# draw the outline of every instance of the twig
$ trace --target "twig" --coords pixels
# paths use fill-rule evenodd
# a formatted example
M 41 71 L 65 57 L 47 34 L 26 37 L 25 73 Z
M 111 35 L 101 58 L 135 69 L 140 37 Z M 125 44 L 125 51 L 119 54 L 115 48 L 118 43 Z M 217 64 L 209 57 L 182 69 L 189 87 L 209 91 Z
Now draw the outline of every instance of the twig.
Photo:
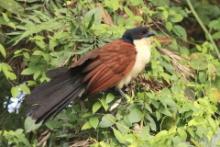
M 194 73 L 193 69 L 192 69 L 189 67 L 180 63 L 183 61 L 187 61 L 187 59 L 182 57 L 167 49 L 163 48 L 157 48 L 161 54 L 162 53 L 164 55 L 165 55 L 171 58 L 172 63 L 177 72 L 178 72 L 183 75 L 183 77 L 187 79 L 194 78 L 195 74 L 194 76 Z
M 212 44 L 214 48 L 219 59 L 220 59 L 220 53 L 217 46 L 208 30 L 207 29 L 198 15 L 193 6 L 190 0 L 186 0 L 189 7 L 192 13 L 196 19 L 203 30 Z

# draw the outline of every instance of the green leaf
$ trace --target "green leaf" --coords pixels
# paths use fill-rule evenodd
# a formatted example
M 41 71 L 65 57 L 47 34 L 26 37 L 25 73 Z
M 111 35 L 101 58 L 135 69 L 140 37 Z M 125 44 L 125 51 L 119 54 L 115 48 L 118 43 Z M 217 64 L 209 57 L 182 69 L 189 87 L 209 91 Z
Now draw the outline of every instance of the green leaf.
M 167 22 L 166 21 L 165 26 L 168 31 L 171 31 L 173 28 L 173 24 L 171 22 Z
M 0 63 L 0 71 L 2 71 L 7 79 L 11 80 L 15 80 L 17 77 L 16 76 L 12 71 L 12 70 L 11 66 L 6 63 Z
M 208 62 L 206 56 L 206 55 L 199 53 L 195 53 L 191 55 L 191 60 L 190 64 L 193 69 L 198 70 L 204 70 L 208 68 Z
M 94 113 L 96 113 L 101 107 L 102 106 L 100 102 L 95 102 L 97 103 L 93 104 L 92 111 Z
M 169 4 L 169 0 L 149 0 L 153 5 L 158 6 L 168 6 Z
M 41 125 L 41 123 L 36 124 L 35 122 L 36 121 L 31 118 L 32 117 L 28 117 L 25 119 L 24 126 L 26 132 L 30 132 L 35 130 L 38 129 Z
M 128 0 L 128 1 L 131 5 L 136 6 L 143 4 L 144 4 L 143 0 Z
M 102 99 L 100 100 L 101 104 L 105 110 L 106 112 L 108 110 L 109 106 L 105 99 Z
M 116 118 L 111 114 L 107 114 L 103 116 L 101 121 L 99 125 L 101 128 L 105 128 L 110 127 L 114 124 L 115 124 L 116 120 Z
M 211 29 L 220 30 L 220 19 L 216 19 L 218 20 L 214 20 L 209 23 L 209 26 Z
M 120 8 L 120 5 L 119 0 L 104 0 L 104 5 L 109 8 L 110 8 L 114 11 L 115 11 Z
M 120 143 L 125 144 L 127 143 L 126 138 L 127 140 L 127 136 L 123 134 L 119 131 L 113 128 L 113 131 L 116 138 Z
M 97 128 L 99 121 L 98 117 L 91 117 L 89 120 L 90 125 L 95 129 Z
M 29 88 L 25 83 L 20 85 L 19 84 L 19 88 L 26 94 L 30 94 L 31 93 Z
M 14 97 L 18 96 L 20 92 L 19 87 L 16 86 L 11 88 L 11 93 L 13 97 Z
M 18 3 L 14 0 L 0 0 L 0 7 L 1 7 L 10 12 L 16 14 L 22 14 L 24 12 L 24 8 Z
M 213 39 L 217 39 L 216 40 L 220 39 L 220 32 L 217 32 L 212 35 Z
M 150 127 L 153 131 L 156 131 L 157 129 L 156 124 L 153 118 L 149 115 L 147 115 L 146 118 L 148 119 Z
M 172 30 L 177 36 L 183 38 L 181 39 L 187 40 L 187 34 L 185 30 L 182 26 L 178 25 L 175 25 Z
M 34 73 L 33 69 L 29 68 L 24 69 L 21 73 L 23 75 L 32 75 Z
M 139 122 L 142 118 L 143 120 L 143 114 L 139 109 L 135 108 L 133 108 L 129 114 L 128 117 L 129 121 L 132 123 Z
M 87 122 L 82 126 L 81 130 L 87 130 L 92 128 L 91 124 L 89 123 L 91 122 Z
M 4 58 L 6 57 L 6 53 L 5 49 L 1 43 L 0 46 L 0 52 Z
M 115 98 L 115 96 L 113 94 L 109 93 L 106 97 L 106 103 L 108 103 L 108 104 L 112 102 Z
M 171 9 L 169 12 L 169 20 L 174 23 L 180 22 L 184 19 L 183 18 L 182 14 L 180 14 L 176 11 L 174 10 L 176 9 Z

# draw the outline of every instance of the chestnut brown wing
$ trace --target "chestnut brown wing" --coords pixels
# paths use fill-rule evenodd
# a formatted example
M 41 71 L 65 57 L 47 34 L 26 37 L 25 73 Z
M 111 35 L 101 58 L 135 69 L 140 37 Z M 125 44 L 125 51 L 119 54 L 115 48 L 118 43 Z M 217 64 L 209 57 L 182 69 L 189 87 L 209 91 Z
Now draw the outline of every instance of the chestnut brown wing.
M 94 93 L 106 90 L 107 89 L 116 86 L 123 78 L 126 75 L 130 72 L 135 62 L 136 52 L 136 51 L 133 45 L 122 40 L 116 40 L 111 43 L 106 45 L 99 49 L 95 50 L 91 53 L 90 54 L 96 57 L 87 65 L 86 66 L 83 71 L 85 74 L 84 81 L 88 83 L 88 93 Z

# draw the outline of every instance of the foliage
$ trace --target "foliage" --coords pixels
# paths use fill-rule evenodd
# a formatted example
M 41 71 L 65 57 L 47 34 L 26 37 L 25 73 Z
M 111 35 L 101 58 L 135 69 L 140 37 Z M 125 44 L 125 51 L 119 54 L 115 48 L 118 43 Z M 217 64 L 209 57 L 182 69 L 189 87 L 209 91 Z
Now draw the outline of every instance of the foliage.
M 0 98 L 0 146 L 64 146 L 85 143 L 95 147 L 122 146 L 139 147 L 143 146 L 186 147 L 194 146 L 198 147 L 215 146 L 220 146 L 219 110 L 220 86 L 220 63 L 218 58 L 220 43 L 220 4 L 217 0 L 188 0 L 184 1 L 174 0 L 106 0 L 101 1 L 87 0 L 58 0 L 54 1 L 42 0 L 0 0 Z M 138 82 L 130 89 L 125 99 L 116 93 L 107 92 L 98 95 L 96 99 L 88 99 L 74 104 L 67 108 L 55 118 L 37 128 L 29 118 L 25 119 L 23 108 L 19 114 L 9 114 L 5 107 L 11 95 L 15 97 L 22 89 L 27 95 L 32 87 L 49 80 L 44 71 L 60 66 L 68 65 L 79 56 L 112 40 L 118 37 L 127 29 L 139 25 L 147 25 L 159 34 L 171 37 L 171 42 L 165 45 L 157 42 L 152 52 L 152 61 L 141 76 L 159 83 L 166 83 L 164 87 L 156 91 L 150 88 L 145 81 Z M 156 50 L 157 47 L 170 49 L 188 60 L 182 63 L 188 66 L 195 71 L 193 79 L 185 79 L 173 66 L 172 59 Z

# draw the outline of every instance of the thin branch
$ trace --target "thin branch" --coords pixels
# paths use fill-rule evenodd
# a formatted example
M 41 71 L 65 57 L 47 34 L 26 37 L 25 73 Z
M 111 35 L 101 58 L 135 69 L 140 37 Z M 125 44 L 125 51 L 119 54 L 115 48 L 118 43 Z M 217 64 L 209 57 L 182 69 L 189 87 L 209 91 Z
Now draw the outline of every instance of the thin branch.
M 220 53 L 217 46 L 208 30 L 207 29 L 198 15 L 193 6 L 191 2 L 191 0 L 186 0 L 189 7 L 192 13 L 196 19 L 203 30 L 212 44 L 214 48 L 219 59 L 220 59 Z

